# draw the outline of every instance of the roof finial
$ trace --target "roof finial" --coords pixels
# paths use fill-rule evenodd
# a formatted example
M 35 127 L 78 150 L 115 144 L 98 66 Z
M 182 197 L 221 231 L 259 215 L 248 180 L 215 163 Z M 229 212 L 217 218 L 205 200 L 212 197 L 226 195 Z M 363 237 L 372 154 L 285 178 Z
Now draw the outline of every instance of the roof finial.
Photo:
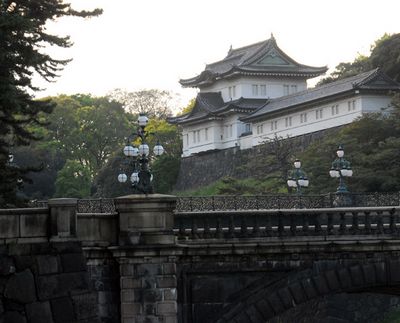
M 275 40 L 273 33 L 271 31 L 271 37 L 270 38 L 271 40 Z
M 231 43 L 228 53 L 228 56 L 232 51 L 232 45 Z

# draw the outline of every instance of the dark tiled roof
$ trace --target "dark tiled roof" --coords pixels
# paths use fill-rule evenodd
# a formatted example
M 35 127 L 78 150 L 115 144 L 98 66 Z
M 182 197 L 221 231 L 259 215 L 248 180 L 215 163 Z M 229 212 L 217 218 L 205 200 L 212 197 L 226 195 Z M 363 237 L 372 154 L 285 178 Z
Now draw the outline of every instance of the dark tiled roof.
M 313 67 L 304 65 L 298 63 L 287 55 L 277 46 L 275 38 L 273 37 L 265 41 L 236 49 L 231 49 L 228 54 L 223 60 L 206 65 L 205 70 L 199 75 L 193 78 L 180 80 L 181 86 L 194 87 L 200 87 L 214 83 L 216 80 L 226 78 L 236 74 L 243 75 L 257 75 L 264 76 L 268 75 L 277 76 L 294 76 L 308 78 L 317 76 L 326 72 L 327 67 Z
M 209 118 L 216 118 L 228 111 L 237 111 L 249 113 L 264 105 L 267 99 L 247 99 L 241 98 L 224 103 L 220 92 L 201 92 L 197 94 L 195 105 L 190 113 L 180 116 L 168 119 L 169 122 L 175 124 L 182 124 L 192 122 L 205 120 Z
M 329 99 L 341 94 L 359 89 L 360 90 L 400 90 L 400 85 L 381 72 L 378 68 L 370 71 L 351 77 L 300 92 L 290 95 L 272 99 L 264 105 L 248 116 L 242 119 L 249 121 L 279 111 L 310 103 Z

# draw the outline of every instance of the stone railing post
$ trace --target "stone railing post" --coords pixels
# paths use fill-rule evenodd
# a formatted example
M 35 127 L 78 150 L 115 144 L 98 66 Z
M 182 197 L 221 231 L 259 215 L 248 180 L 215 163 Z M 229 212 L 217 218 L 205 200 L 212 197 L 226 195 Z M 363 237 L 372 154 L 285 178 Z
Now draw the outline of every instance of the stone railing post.
M 76 238 L 76 225 L 77 221 L 76 217 L 77 199 L 75 198 L 58 198 L 54 199 L 50 199 L 48 202 L 49 211 L 50 215 L 50 238 L 53 240 L 70 240 Z
M 173 226 L 174 216 L 173 212 L 176 205 L 176 197 L 172 196 L 155 194 L 149 195 L 131 195 L 118 198 L 115 199 L 116 210 L 119 214 L 119 245 L 124 246 L 142 244 L 155 244 L 162 245 L 175 243 L 175 237 L 173 233 Z
M 177 290 L 176 267 L 176 241 L 173 231 L 174 210 L 176 205 L 176 200 L 175 196 L 152 194 L 150 195 L 131 195 L 115 199 L 116 210 L 119 214 L 119 246 L 109 248 L 119 263 L 120 275 L 120 281 L 121 323 L 142 322 L 154 322 L 177 323 Z

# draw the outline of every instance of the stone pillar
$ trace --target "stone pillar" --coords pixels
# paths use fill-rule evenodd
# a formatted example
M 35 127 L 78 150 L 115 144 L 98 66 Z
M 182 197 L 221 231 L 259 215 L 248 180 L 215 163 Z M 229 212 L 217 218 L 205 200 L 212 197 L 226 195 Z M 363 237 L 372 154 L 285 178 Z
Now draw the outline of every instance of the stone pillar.
M 135 194 L 122 197 L 115 199 L 116 210 L 119 214 L 119 246 L 125 246 L 143 244 L 169 245 L 175 243 L 175 237 L 173 233 L 173 211 L 176 205 L 176 197 L 167 195 L 155 194 L 148 195 L 140 194 Z
M 77 220 L 76 217 L 77 199 L 73 198 L 59 198 L 48 200 L 48 205 L 50 212 L 50 232 L 51 240 L 70 240 L 76 238 L 76 224 Z
M 176 202 L 176 197 L 170 196 L 153 194 L 151 195 L 132 195 L 115 199 L 116 208 L 119 213 L 120 241 L 119 247 L 110 247 L 114 257 L 119 261 L 120 278 L 121 323 L 143 322 L 154 323 L 177 323 L 177 290 L 176 267 L 176 253 L 175 238 L 173 232 L 173 212 Z

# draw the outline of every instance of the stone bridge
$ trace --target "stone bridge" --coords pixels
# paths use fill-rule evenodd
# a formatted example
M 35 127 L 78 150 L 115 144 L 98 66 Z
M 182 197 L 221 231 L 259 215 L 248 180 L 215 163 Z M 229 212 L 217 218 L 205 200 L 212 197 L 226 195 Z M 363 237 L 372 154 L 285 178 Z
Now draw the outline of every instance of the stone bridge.
M 304 202 L 300 207 L 273 209 L 249 206 L 246 210 L 231 206 L 193 209 L 176 208 L 176 198 L 172 196 L 154 195 L 144 196 L 133 195 L 115 199 L 115 206 L 95 212 L 90 208 L 84 209 L 76 199 L 53 199 L 45 206 L 38 208 L 0 210 L 0 238 L 2 243 L 0 263 L 0 321 L 11 322 L 162 322 L 166 323 L 183 322 L 378 322 L 400 307 L 400 206 L 366 206 L 341 208 L 323 207 L 305 208 Z M 15 291 L 22 286 L 28 286 L 23 291 Z

